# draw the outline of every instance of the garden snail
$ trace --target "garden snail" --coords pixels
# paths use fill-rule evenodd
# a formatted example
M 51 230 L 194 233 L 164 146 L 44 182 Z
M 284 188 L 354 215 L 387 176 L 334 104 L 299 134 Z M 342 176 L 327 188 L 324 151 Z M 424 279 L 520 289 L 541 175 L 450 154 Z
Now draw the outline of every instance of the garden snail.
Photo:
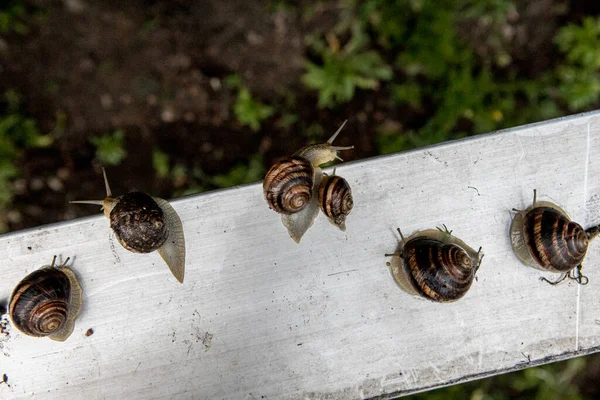
M 333 174 L 324 176 L 319 187 L 319 203 L 322 211 L 329 219 L 332 224 L 338 227 L 341 231 L 345 231 L 345 221 L 353 206 L 353 200 L 350 187 L 347 181 L 343 178 L 339 176 L 335 176 L 335 168 Z
M 8 312 L 13 325 L 25 335 L 37 337 L 47 337 L 56 341 L 64 341 L 70 336 L 74 328 L 74 322 L 80 311 L 82 303 L 82 289 L 73 271 L 66 266 L 69 258 L 60 266 L 55 266 L 56 255 L 50 266 L 45 266 L 27 275 L 13 290 L 8 307 Z
M 270 208 L 281 214 L 282 222 L 293 239 L 299 243 L 300 239 L 313 223 L 319 211 L 319 190 L 323 176 L 319 167 L 323 164 L 339 159 L 338 151 L 352 149 L 354 146 L 333 146 L 332 143 L 343 128 L 346 121 L 340 127 L 326 143 L 305 146 L 291 156 L 280 159 L 271 167 L 265 176 L 263 183 L 264 196 Z
M 137 253 L 147 253 L 157 250 L 177 280 L 182 283 L 184 279 L 185 265 L 185 243 L 183 229 L 180 218 L 170 204 L 165 200 L 153 197 L 141 192 L 133 192 L 117 197 L 113 197 L 110 189 L 105 170 L 103 169 L 107 197 L 103 200 L 71 201 L 71 203 L 77 203 L 101 205 L 119 243 L 128 250 Z
M 544 278 L 540 279 L 555 285 L 568 277 L 585 286 L 589 279 L 581 274 L 582 262 L 586 254 L 589 242 L 600 233 L 599 227 L 593 227 L 585 230 L 577 223 L 571 220 L 567 213 L 560 207 L 550 202 L 542 201 L 537 201 L 537 193 L 534 189 L 533 204 L 525 210 L 512 209 L 516 212 L 511 224 L 510 231 L 511 245 L 516 255 L 523 264 L 539 269 L 563 274 L 557 281 L 551 282 Z
M 396 281 L 401 288 L 411 294 L 420 296 L 435 302 L 453 302 L 463 297 L 471 286 L 482 260 L 481 247 L 477 252 L 457 238 L 444 226 L 444 230 L 438 229 L 430 229 L 418 232 L 405 239 L 400 230 L 401 241 L 398 252 L 385 256 L 392 256 L 392 273 Z

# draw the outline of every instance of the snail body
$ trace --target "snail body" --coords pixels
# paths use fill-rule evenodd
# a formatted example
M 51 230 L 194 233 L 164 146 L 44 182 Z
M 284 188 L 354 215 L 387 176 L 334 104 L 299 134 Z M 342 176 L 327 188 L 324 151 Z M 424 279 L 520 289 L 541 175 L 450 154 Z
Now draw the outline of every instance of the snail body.
M 82 289 L 73 271 L 65 266 L 69 259 L 68 257 L 61 266 L 54 266 L 56 257 L 53 258 L 52 265 L 43 267 L 31 273 L 18 283 L 11 295 L 8 307 L 8 312 L 14 326 L 25 335 L 37 337 L 47 337 L 56 341 L 64 341 L 70 336 L 74 328 L 74 322 L 81 309 L 82 301 Z
M 559 280 L 551 283 L 557 283 L 568 277 L 575 279 L 582 283 L 582 278 L 586 283 L 588 279 L 580 275 L 574 276 L 571 271 L 581 268 L 581 264 L 586 254 L 589 243 L 599 232 L 597 226 L 586 230 L 579 224 L 571 220 L 567 213 L 557 205 L 547 201 L 537 201 L 535 189 L 533 204 L 525 210 L 514 210 L 516 213 L 511 223 L 510 232 L 511 244 L 516 256 L 524 264 L 539 269 L 563 274 Z
M 89 201 L 74 201 L 70 203 L 77 203 L 101 205 L 105 216 L 109 219 L 111 227 L 118 241 L 125 249 L 137 253 L 148 253 L 156 250 L 167 264 L 171 272 L 180 283 L 184 281 L 185 265 L 185 240 L 181 220 L 173 208 L 166 200 L 150 196 L 141 192 L 132 192 L 113 198 L 107 178 L 106 173 L 103 169 L 107 197 L 100 201 L 93 200 Z
M 346 180 L 339 176 L 335 176 L 335 171 L 333 175 L 324 176 L 319 187 L 319 204 L 323 213 L 327 216 L 332 224 L 336 226 L 342 231 L 346 230 L 345 222 L 346 218 L 352 209 L 353 205 L 353 200 L 350 186 Z
M 281 215 L 282 222 L 292 239 L 299 243 L 303 235 L 312 225 L 319 212 L 319 190 L 323 176 L 320 166 L 326 163 L 339 159 L 338 152 L 343 150 L 352 149 L 354 146 L 333 146 L 333 142 L 344 126 L 346 122 L 339 128 L 327 142 L 305 146 L 291 156 L 282 158 L 271 167 L 265 176 L 263 183 L 263 192 L 269 207 Z
M 418 232 L 405 239 L 399 229 L 401 240 L 399 249 L 396 253 L 387 255 L 392 257 L 392 275 L 399 286 L 408 293 L 419 296 L 435 302 L 453 302 L 463 297 L 471 286 L 482 260 L 481 249 L 475 251 L 461 240 L 452 235 L 450 231 L 430 229 Z

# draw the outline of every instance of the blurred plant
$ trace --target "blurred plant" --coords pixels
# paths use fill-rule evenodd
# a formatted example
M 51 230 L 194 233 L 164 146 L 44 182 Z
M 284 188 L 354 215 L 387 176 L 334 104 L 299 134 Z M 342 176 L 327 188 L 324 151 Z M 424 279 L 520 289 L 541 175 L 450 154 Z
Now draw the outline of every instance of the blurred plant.
M 161 178 L 165 178 L 169 175 L 170 171 L 169 164 L 169 156 L 158 148 L 154 148 L 152 154 L 152 159 L 153 167 L 157 174 Z
M 544 400 L 582 400 L 583 398 L 573 381 L 577 375 L 583 372 L 586 366 L 586 359 L 582 357 L 555 363 L 511 373 L 492 377 L 481 380 L 435 390 L 406 397 L 407 400 L 436 400 L 455 399 L 500 400 L 521 399 Z
M 273 115 L 275 111 L 274 107 L 266 105 L 259 101 L 254 99 L 249 89 L 244 84 L 238 75 L 230 75 L 225 80 L 225 84 L 229 87 L 237 90 L 237 97 L 233 109 L 237 119 L 244 126 L 248 126 L 255 132 L 259 130 L 262 122 Z
M 559 83 L 558 90 L 571 111 L 577 111 L 598 102 L 600 95 L 600 54 L 597 50 L 600 46 L 600 17 L 586 17 L 581 25 L 570 24 L 561 28 L 554 39 L 560 51 L 565 54 L 567 63 L 558 67 L 557 71 Z
M 90 138 L 90 142 L 96 147 L 96 157 L 99 162 L 104 165 L 110 165 L 114 166 L 118 165 L 126 158 L 127 154 L 124 143 L 125 139 L 125 131 L 118 129 L 111 133 L 102 136 L 98 136 Z
M 22 35 L 29 33 L 29 29 L 23 20 L 26 16 L 26 9 L 23 0 L 9 0 L 0 6 L 0 33 L 9 33 L 13 32 Z
M 258 181 L 262 179 L 265 173 L 265 169 L 263 160 L 261 156 L 255 153 L 250 159 L 248 163 L 239 164 L 234 167 L 224 174 L 214 176 L 209 179 L 210 183 L 220 188 L 224 188 Z
M 390 80 L 392 76 L 392 69 L 387 65 L 376 51 L 362 51 L 368 43 L 368 38 L 364 32 L 361 24 L 354 24 L 351 29 L 353 34 L 347 44 L 341 49 L 337 37 L 332 33 L 327 35 L 328 45 L 312 36 L 307 37 L 308 45 L 322 58 L 322 65 L 310 62 L 306 64 L 307 71 L 302 77 L 303 83 L 309 88 L 318 91 L 318 108 L 330 108 L 349 101 L 353 98 L 357 88 L 374 90 L 379 88 L 380 80 Z
M 0 114 L 0 211 L 4 211 L 12 200 L 14 194 L 11 180 L 18 176 L 17 160 L 27 148 L 46 147 L 53 143 L 53 138 L 49 135 L 43 135 L 39 132 L 35 120 L 22 116 L 19 110 L 22 102 L 21 97 L 18 92 L 11 90 L 7 90 L 4 95 L 0 105 L 4 105 L 5 110 L 3 114 Z M 4 231 L 6 228 L 0 219 L 0 231 Z

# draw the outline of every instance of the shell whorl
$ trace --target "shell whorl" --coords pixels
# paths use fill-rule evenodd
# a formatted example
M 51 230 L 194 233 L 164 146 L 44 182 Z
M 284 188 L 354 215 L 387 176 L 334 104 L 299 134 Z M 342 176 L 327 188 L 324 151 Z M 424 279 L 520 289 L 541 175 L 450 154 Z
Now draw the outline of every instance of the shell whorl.
M 309 204 L 312 198 L 314 169 L 309 161 L 299 156 L 290 156 L 280 160 L 273 165 L 267 173 L 263 182 L 263 186 L 264 194 L 270 208 L 281 214 L 292 214 L 301 210 Z
M 36 270 L 23 279 L 13 291 L 9 305 L 9 314 L 15 327 L 26 335 L 38 337 L 48 336 L 62 329 L 69 321 L 71 293 L 71 284 L 68 276 L 59 269 L 50 267 Z
M 118 198 L 116 203 L 110 214 L 110 225 L 121 245 L 132 252 L 143 253 L 151 252 L 161 247 L 168 237 L 168 225 L 162 210 L 152 197 L 142 192 L 131 192 Z
M 533 260 L 542 268 L 556 272 L 567 272 L 581 264 L 585 256 L 589 241 L 586 233 L 580 225 L 570 220 L 551 207 L 535 207 L 527 212 L 523 219 L 523 234 L 526 246 Z
M 462 248 L 455 244 L 446 244 L 438 240 L 425 237 L 417 237 L 408 241 L 403 248 L 402 255 L 406 278 L 416 293 L 430 300 L 441 302 L 448 302 L 457 300 L 464 296 L 472 284 L 477 266 L 473 262 L 468 253 Z
M 342 226 L 344 225 L 347 215 L 351 212 L 353 205 L 353 200 L 350 186 L 344 178 L 337 176 L 326 176 L 323 179 L 319 188 L 319 203 L 322 211 L 335 225 Z

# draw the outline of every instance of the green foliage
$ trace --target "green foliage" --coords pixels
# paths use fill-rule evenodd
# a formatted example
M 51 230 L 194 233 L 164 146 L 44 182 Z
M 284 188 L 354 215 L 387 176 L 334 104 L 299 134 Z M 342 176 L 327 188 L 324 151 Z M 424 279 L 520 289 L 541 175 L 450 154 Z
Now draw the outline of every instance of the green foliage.
M 39 132 L 36 122 L 32 119 L 24 116 L 20 113 L 21 97 L 15 90 L 8 90 L 4 94 L 2 103 L 6 106 L 3 114 L 0 114 L 0 210 L 4 210 L 10 203 L 13 197 L 13 189 L 11 181 L 18 175 L 17 160 L 27 148 L 44 147 L 49 146 L 53 140 L 50 135 L 43 135 Z M 0 221 L 0 231 L 4 231 L 5 227 Z
M 578 111 L 596 103 L 600 98 L 600 77 L 598 73 L 600 68 L 600 55 L 598 51 L 600 44 L 600 17 L 586 17 L 581 25 L 570 24 L 561 28 L 555 39 L 560 51 L 565 54 L 567 63 L 558 67 L 558 89 L 571 111 Z
M 114 166 L 118 165 L 126 158 L 127 154 L 125 147 L 125 132 L 119 128 L 112 133 L 101 136 L 92 137 L 90 141 L 96 148 L 96 158 L 101 164 Z
M 26 16 L 26 11 L 25 6 L 22 0 L 10 0 L 3 5 L 0 5 L 0 34 L 10 33 L 13 32 L 22 35 L 29 33 L 29 29 L 23 20 Z
M 260 155 L 253 155 L 247 164 L 239 164 L 228 171 L 227 173 L 213 176 L 210 180 L 211 183 L 216 186 L 222 188 L 234 186 L 258 181 L 262 179 L 265 173 L 264 161 Z
M 169 156 L 158 148 L 153 148 L 152 159 L 153 167 L 157 174 L 161 178 L 166 178 L 169 174 L 170 170 L 169 165 Z
M 227 86 L 237 89 L 237 97 L 233 109 L 235 115 L 240 123 L 244 126 L 248 126 L 254 131 L 259 131 L 262 122 L 273 115 L 275 111 L 274 107 L 264 104 L 258 100 L 254 99 L 250 91 L 243 83 L 240 77 L 236 75 L 232 75 L 227 78 L 225 82 Z
M 340 50 L 335 47 L 325 45 L 320 41 L 308 38 L 312 43 L 312 47 L 322 58 L 322 65 L 307 62 L 307 71 L 302 78 L 303 83 L 309 88 L 319 91 L 318 102 L 318 108 L 331 108 L 336 105 L 346 103 L 352 99 L 357 88 L 364 89 L 378 89 L 381 80 L 389 80 L 392 76 L 392 70 L 376 51 L 364 50 L 368 42 L 360 25 L 356 24 L 352 27 L 352 39 Z
M 482 380 L 453 386 L 406 397 L 407 400 L 434 400 L 457 399 L 505 400 L 517 399 L 546 400 L 582 400 L 583 398 L 573 381 L 576 376 L 584 371 L 586 364 L 585 358 L 577 358 L 564 362 L 556 363 L 503 375 L 496 376 Z

